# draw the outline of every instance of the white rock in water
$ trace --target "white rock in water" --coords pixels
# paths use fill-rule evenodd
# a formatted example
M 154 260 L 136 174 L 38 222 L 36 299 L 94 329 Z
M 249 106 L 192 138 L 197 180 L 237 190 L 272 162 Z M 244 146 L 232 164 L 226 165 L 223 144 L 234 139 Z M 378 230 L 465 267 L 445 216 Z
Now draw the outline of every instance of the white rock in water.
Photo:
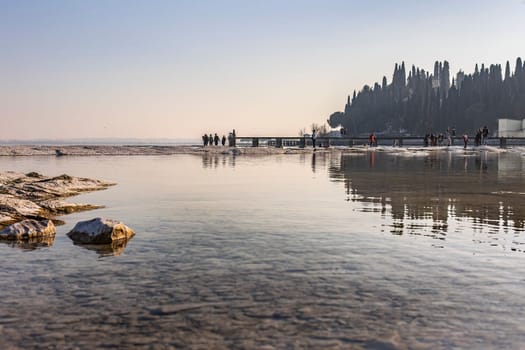
M 115 241 L 122 240 L 126 240 L 130 238 L 134 235 L 135 232 L 121 222 L 115 220 L 99 218 L 86 221 L 78 222 L 72 230 L 66 235 L 76 243 L 87 244 L 109 244 Z
M 0 231 L 0 239 L 15 240 L 25 240 L 38 237 L 42 237 L 53 236 L 56 234 L 56 230 L 55 226 L 51 220 L 46 220 L 40 221 L 29 219 L 11 225 Z

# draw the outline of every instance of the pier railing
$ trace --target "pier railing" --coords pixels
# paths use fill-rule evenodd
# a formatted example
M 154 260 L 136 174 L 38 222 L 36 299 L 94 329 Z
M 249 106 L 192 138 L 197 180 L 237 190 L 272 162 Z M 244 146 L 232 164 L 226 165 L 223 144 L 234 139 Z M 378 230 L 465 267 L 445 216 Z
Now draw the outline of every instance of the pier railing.
M 303 148 L 314 145 L 311 137 L 303 136 L 292 136 L 288 137 L 276 136 L 235 136 L 235 146 L 256 147 L 275 147 L 279 148 L 286 147 L 298 147 Z M 351 147 L 369 144 L 369 137 L 334 137 L 320 136 L 316 138 L 316 147 L 344 146 Z M 424 136 L 376 136 L 376 145 L 385 146 L 425 146 Z M 503 148 L 514 145 L 525 145 L 525 137 L 490 137 L 486 139 L 486 145 L 497 146 Z M 456 136 L 452 138 L 452 145 L 463 145 L 463 140 L 462 136 Z M 441 142 L 437 142 L 437 146 L 447 146 L 447 138 Z M 468 145 L 474 145 L 474 136 L 469 136 Z

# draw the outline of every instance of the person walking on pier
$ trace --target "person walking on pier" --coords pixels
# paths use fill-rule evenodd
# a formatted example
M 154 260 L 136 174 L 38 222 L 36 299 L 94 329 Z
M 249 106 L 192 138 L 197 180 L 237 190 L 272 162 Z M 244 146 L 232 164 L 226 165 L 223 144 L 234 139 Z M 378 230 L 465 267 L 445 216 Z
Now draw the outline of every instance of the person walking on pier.
M 487 145 L 487 140 L 489 135 L 489 131 L 487 126 L 486 125 L 483 127 L 482 134 L 482 143 L 483 145 Z
M 377 142 L 376 137 L 374 133 L 371 133 L 369 137 L 369 146 L 372 147 L 377 146 Z
M 464 148 L 465 149 L 467 148 L 468 140 L 468 136 L 466 132 L 463 136 Z
M 476 133 L 475 138 L 475 146 L 480 146 L 482 142 L 482 130 L 480 127 Z
M 223 135 L 221 140 L 222 146 L 225 146 L 226 141 L 226 137 L 227 136 Z

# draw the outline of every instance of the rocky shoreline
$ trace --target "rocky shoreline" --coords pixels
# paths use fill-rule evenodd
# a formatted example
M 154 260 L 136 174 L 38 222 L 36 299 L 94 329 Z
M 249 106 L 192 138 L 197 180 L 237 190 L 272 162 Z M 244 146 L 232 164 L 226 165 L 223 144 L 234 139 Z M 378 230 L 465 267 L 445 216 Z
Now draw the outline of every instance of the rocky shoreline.
M 12 224 L 26 219 L 41 220 L 51 219 L 57 223 L 61 223 L 52 219 L 57 215 L 99 208 L 104 206 L 88 204 L 66 202 L 65 198 L 89 191 L 102 190 L 116 184 L 99 180 L 62 175 L 54 177 L 49 177 L 33 172 L 25 174 L 3 170 L 0 174 L 0 229 Z
M 49 177 L 33 172 L 25 174 L 9 171 L 0 172 L 0 242 L 26 250 L 30 250 L 53 245 L 56 233 L 55 224 L 64 224 L 54 216 L 80 211 L 102 208 L 104 206 L 68 202 L 63 199 L 84 192 L 102 190 L 116 184 L 99 180 L 64 175 Z M 127 242 L 135 235 L 134 231 L 119 221 L 103 218 L 96 218 L 91 220 L 80 222 L 67 234 L 75 245 L 80 245 L 87 249 L 96 251 L 100 256 L 113 255 L 118 255 L 125 249 Z

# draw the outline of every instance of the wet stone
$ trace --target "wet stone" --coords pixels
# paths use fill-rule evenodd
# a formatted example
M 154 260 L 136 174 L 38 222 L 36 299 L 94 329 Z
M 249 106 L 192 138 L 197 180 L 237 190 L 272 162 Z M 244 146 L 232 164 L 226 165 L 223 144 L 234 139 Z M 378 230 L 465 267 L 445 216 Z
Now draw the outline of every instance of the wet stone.
M 78 211 L 95 209 L 101 207 L 88 204 L 68 203 L 62 200 L 62 198 L 77 195 L 84 192 L 100 190 L 105 189 L 115 184 L 98 180 L 70 176 L 66 174 L 54 177 L 47 177 L 37 173 L 31 172 L 26 174 L 9 171 L 0 172 L 0 229 L 9 224 L 28 219 L 47 219 L 52 217 L 53 215 L 70 213 Z
M 54 236 L 56 232 L 55 226 L 51 220 L 38 221 L 36 220 L 23 220 L 23 221 L 13 224 L 3 229 L 0 233 L 0 239 L 9 240 L 24 240 L 33 239 L 41 237 L 45 237 Z
M 117 241 L 125 241 L 130 239 L 135 234 L 133 230 L 132 230 L 121 222 L 115 220 L 100 218 L 95 218 L 91 220 L 78 222 L 72 230 L 66 235 L 76 243 L 83 244 L 98 244 L 109 245 Z

